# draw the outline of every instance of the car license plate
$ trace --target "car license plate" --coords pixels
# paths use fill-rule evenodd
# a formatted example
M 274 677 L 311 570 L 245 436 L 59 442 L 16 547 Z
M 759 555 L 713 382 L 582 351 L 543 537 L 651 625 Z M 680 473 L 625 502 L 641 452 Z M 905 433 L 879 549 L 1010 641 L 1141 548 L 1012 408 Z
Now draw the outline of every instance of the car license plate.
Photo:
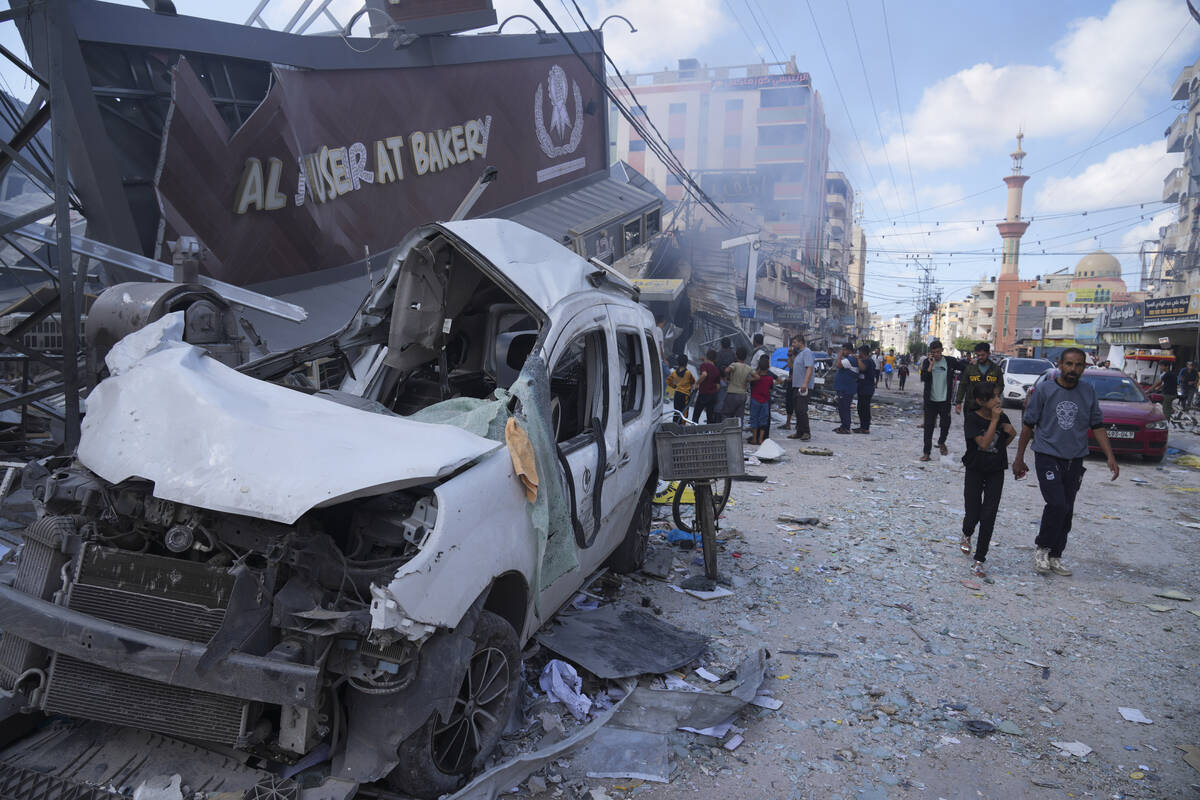
M 1109 438 L 1132 439 L 1135 437 L 1135 431 L 1107 429 L 1107 435 Z

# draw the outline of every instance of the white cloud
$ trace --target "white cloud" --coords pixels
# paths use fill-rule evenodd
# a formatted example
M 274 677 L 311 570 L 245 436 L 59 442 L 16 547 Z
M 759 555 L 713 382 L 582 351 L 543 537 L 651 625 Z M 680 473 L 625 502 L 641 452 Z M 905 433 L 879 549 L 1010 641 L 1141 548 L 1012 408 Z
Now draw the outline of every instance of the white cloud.
M 623 73 L 659 70 L 673 67 L 677 58 L 696 55 L 703 46 L 729 30 L 733 23 L 725 15 L 725 10 L 720 0 L 660 0 L 650 3 L 639 0 L 589 0 L 580 3 L 588 22 L 594 27 L 611 14 L 623 14 L 638 28 L 636 33 L 629 33 L 629 27 L 620 20 L 613 20 L 603 28 L 606 51 Z M 553 30 L 536 5 L 528 0 L 497 0 L 494 4 L 499 21 L 515 13 L 527 14 L 548 30 Z M 580 27 L 569 1 L 570 16 L 561 4 L 546 2 L 547 7 L 565 30 L 576 30 Z M 515 32 L 519 21 L 515 21 L 505 32 Z
M 1159 200 L 1162 194 L 1164 176 L 1176 165 L 1180 157 L 1167 153 L 1165 140 L 1158 140 L 1111 153 L 1105 160 L 1090 165 L 1080 174 L 1048 179 L 1035 196 L 1034 207 L 1038 213 L 1046 213 L 1113 206 Z
M 1128 230 L 1122 237 L 1118 249 L 1125 252 L 1137 251 L 1141 245 L 1143 241 L 1157 239 L 1159 235 L 1159 229 L 1175 221 L 1177 214 L 1177 208 L 1173 207 L 1165 209 L 1142 223 Z
M 1054 65 L 1008 65 L 976 64 L 926 88 L 916 110 L 906 116 L 909 150 L 914 165 L 932 168 L 963 166 L 981 153 L 1009 145 L 1018 127 L 1023 127 L 1034 143 L 1037 138 L 1096 132 L 1116 113 L 1131 87 L 1149 70 L 1162 50 L 1182 28 L 1183 33 L 1114 120 L 1114 125 L 1144 116 L 1149 103 L 1166 105 L 1167 99 L 1163 87 L 1173 76 L 1166 71 L 1175 56 L 1195 50 L 1200 41 L 1200 28 L 1191 23 L 1185 5 L 1171 0 L 1117 0 L 1105 16 L 1077 19 L 1054 48 Z M 904 158 L 903 144 L 897 130 L 888 141 L 887 152 L 895 163 Z M 883 150 L 878 148 L 873 158 L 883 160 Z

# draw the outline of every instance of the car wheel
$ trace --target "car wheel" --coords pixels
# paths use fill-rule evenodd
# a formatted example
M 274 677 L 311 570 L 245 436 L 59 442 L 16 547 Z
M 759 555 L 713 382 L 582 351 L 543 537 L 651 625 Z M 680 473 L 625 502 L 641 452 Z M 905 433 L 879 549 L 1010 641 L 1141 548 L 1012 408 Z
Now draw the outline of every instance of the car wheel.
M 520 657 L 517 636 L 511 625 L 500 616 L 485 610 L 481 614 L 472 637 L 475 647 L 448 720 L 443 721 L 435 710 L 425 724 L 398 746 L 399 765 L 389 774 L 387 781 L 395 790 L 421 798 L 434 798 L 453 791 L 463 784 L 472 772 L 480 768 L 496 746 L 519 698 Z
M 647 485 L 639 498 L 636 510 L 623 540 L 607 559 L 606 566 L 614 572 L 621 574 L 628 574 L 638 570 L 644 565 L 647 552 L 649 534 L 652 522 L 652 510 L 653 492 L 651 486 Z
M 1144 454 L 1143 457 L 1144 460 L 1151 463 L 1158 463 L 1163 461 L 1165 453 L 1160 453 L 1156 454 Z

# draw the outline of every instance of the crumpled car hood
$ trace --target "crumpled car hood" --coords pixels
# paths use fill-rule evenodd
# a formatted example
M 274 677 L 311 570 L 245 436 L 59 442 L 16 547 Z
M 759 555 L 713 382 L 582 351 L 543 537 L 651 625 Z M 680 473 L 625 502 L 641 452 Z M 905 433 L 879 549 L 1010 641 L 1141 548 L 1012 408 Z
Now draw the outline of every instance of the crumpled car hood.
M 158 498 L 217 511 L 234 513 L 290 524 L 312 508 L 391 491 L 444 477 L 502 445 L 452 426 L 422 423 L 360 410 L 246 376 L 206 355 L 201 349 L 182 342 L 183 314 L 178 311 L 122 339 L 105 358 L 113 375 L 99 384 L 89 397 L 77 455 L 82 464 L 113 484 L 136 476 L 152 481 Z

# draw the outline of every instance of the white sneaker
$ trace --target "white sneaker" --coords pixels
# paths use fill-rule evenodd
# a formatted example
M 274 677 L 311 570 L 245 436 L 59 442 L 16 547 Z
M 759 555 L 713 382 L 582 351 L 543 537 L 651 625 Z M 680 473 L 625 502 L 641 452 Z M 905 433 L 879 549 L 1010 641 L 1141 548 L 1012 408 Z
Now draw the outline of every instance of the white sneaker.
M 1062 563 L 1061 558 L 1049 557 L 1048 560 L 1048 566 L 1051 571 L 1061 576 L 1069 576 L 1073 574 L 1072 570 L 1067 567 Z
M 1043 548 L 1039 547 L 1036 551 L 1035 556 L 1035 569 L 1041 574 L 1048 574 L 1052 571 L 1049 556 L 1049 548 Z

